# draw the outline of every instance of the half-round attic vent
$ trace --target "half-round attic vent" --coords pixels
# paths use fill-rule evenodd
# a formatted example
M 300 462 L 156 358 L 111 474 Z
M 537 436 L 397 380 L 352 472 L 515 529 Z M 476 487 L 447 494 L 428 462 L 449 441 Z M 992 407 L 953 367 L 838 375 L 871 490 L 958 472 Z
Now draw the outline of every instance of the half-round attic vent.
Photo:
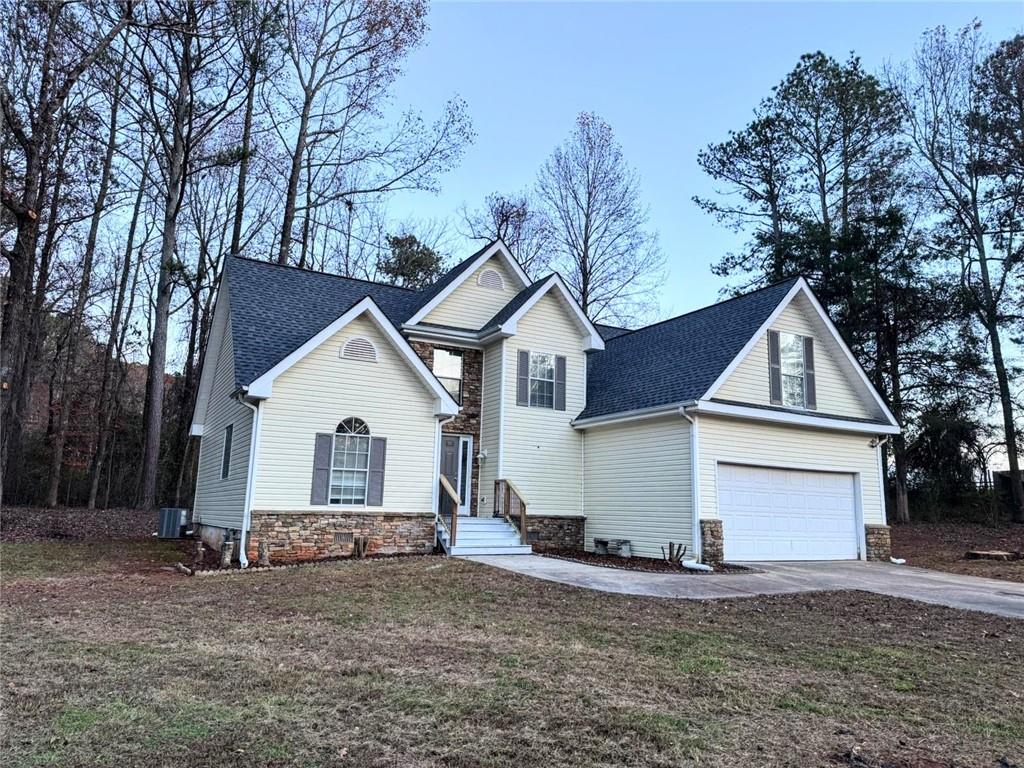
M 504 290 L 504 280 L 499 272 L 490 268 L 482 270 L 479 275 L 477 281 L 480 286 L 490 289 L 497 290 Z
M 371 341 L 363 337 L 353 337 L 346 341 L 342 348 L 341 355 L 342 358 L 367 362 L 377 362 L 377 352 L 375 347 Z

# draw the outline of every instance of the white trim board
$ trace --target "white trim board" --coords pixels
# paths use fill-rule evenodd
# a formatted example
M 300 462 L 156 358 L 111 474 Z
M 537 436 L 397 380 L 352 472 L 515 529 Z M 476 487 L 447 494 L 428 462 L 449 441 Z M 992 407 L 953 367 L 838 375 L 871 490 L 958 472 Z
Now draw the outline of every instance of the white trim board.
M 697 404 L 688 410 L 692 412 L 762 421 L 834 431 L 845 431 L 875 435 L 882 434 L 895 434 L 900 432 L 900 427 L 891 425 L 854 421 L 843 419 L 776 411 L 750 406 L 750 407 L 700 400 Z
M 246 392 L 251 399 L 267 399 L 273 394 L 273 382 L 283 373 L 357 318 L 366 315 L 374 324 L 392 343 L 395 348 L 436 398 L 435 414 L 453 416 L 459 413 L 460 409 L 446 390 L 384 314 L 371 297 L 367 296 L 334 321 L 320 331 L 266 372 L 249 384 Z
M 199 383 L 189 432 L 190 436 L 203 437 L 206 413 L 215 378 L 216 368 L 222 346 L 225 328 L 230 319 L 230 301 L 224 278 L 222 278 L 217 290 L 210 336 L 203 357 Z M 230 350 L 233 356 L 234 350 Z
M 809 301 L 835 343 L 843 353 L 845 359 L 857 376 L 859 381 L 892 427 L 899 433 L 898 423 L 850 350 L 804 278 L 800 277 L 764 322 L 725 369 L 720 374 L 700 399 L 704 401 L 712 399 L 717 392 L 747 356 L 762 337 L 778 319 L 781 314 L 797 295 L 802 293 Z
M 510 254 L 508 249 L 501 240 L 496 240 L 481 252 L 479 256 L 457 277 L 406 321 L 406 325 L 415 325 L 419 323 L 434 309 L 446 299 L 470 276 L 483 264 L 494 256 L 499 255 L 509 268 L 521 282 L 520 290 L 530 285 L 531 281 L 529 277 L 518 263 Z

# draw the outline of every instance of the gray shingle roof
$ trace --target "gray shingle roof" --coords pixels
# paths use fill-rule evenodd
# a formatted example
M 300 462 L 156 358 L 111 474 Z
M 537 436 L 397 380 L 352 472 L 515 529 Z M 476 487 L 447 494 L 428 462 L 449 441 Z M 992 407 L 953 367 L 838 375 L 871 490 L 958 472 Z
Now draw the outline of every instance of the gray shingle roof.
M 371 296 L 388 318 L 398 327 L 411 315 L 421 294 L 416 291 L 292 267 L 235 257 L 228 260 L 227 281 L 231 311 L 231 326 L 234 345 L 236 386 L 248 385 L 366 296 Z
M 690 401 L 701 396 L 738 353 L 795 283 L 795 278 L 691 313 L 633 331 L 605 325 L 597 326 L 605 341 L 605 350 L 588 355 L 587 406 L 579 419 Z M 230 300 L 236 386 L 245 387 L 361 300 L 370 296 L 398 329 L 438 290 L 438 283 L 424 292 L 237 257 L 229 259 L 226 275 Z M 484 330 L 502 324 L 546 283 L 547 276 L 525 288 L 485 325 Z M 447 286 L 480 254 L 480 250 L 441 279 Z
M 694 400 L 702 396 L 764 322 L 798 279 L 792 279 L 668 320 L 608 339 L 604 350 L 588 355 L 587 406 L 578 418 L 588 418 Z
M 627 333 L 631 333 L 631 329 L 597 323 L 594 323 L 595 327 L 605 341 Z

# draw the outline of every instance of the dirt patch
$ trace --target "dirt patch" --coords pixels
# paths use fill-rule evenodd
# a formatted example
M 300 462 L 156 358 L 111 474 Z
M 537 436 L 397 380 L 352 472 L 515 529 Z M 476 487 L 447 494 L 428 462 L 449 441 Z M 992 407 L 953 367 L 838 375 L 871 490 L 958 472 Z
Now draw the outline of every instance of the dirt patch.
M 891 530 L 893 556 L 906 559 L 909 565 L 968 575 L 999 579 L 1024 583 L 1024 560 L 1011 561 L 969 560 L 964 557 L 968 550 L 1001 550 L 1013 552 L 1024 549 L 1024 525 L 1018 524 L 991 526 L 969 523 L 913 523 L 893 526 Z
M 615 569 L 659 573 L 669 573 L 681 575 L 710 575 L 705 571 L 690 570 L 665 561 L 652 558 L 636 557 L 625 558 L 613 555 L 605 555 L 575 550 L 545 550 L 541 556 Z M 752 569 L 741 566 L 723 563 L 714 567 L 713 574 L 734 573 L 750 573 Z
M 95 541 L 103 539 L 136 539 L 149 538 L 158 527 L 158 512 L 134 509 L 107 509 L 63 508 L 49 509 L 26 507 L 5 507 L 0 514 L 0 541 L 37 541 L 50 540 Z
M 60 570 L 46 578 L 23 578 L 0 593 L 0 703 L 5 719 L 0 741 L 5 766 L 248 766 L 546 766 L 828 766 L 844 755 L 866 756 L 855 768 L 991 767 L 1018 762 L 1024 743 L 1024 709 L 1016 671 L 1024 666 L 1024 622 L 856 592 L 817 593 L 707 602 L 650 599 L 572 588 L 449 558 L 408 558 L 345 562 L 265 573 L 255 578 L 188 578 L 159 572 L 117 575 Z

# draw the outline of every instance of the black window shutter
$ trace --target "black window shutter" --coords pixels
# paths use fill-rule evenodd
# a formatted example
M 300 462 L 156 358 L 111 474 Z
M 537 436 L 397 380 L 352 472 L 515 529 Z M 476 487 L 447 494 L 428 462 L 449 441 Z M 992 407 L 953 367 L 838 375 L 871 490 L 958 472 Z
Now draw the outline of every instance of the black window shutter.
M 366 499 L 366 506 L 383 506 L 383 498 L 386 456 L 386 438 L 374 437 L 371 440 L 369 460 L 369 468 Z
M 770 400 L 772 404 L 782 405 L 782 386 L 779 331 L 768 330 L 768 346 L 769 368 Z
M 554 409 L 563 411 L 566 410 L 566 357 L 562 356 L 556 356 L 555 361 Z
M 525 350 L 519 350 L 518 355 L 517 380 L 517 405 L 524 406 L 529 406 L 529 351 Z
M 813 339 L 809 337 L 804 337 L 803 341 L 804 347 L 804 370 L 805 392 L 805 404 L 808 409 L 816 409 L 816 383 L 814 357 L 814 348 Z
M 315 438 L 311 494 L 310 505 L 325 505 L 329 503 L 329 492 L 331 468 L 331 459 L 334 434 L 326 433 L 318 433 Z

